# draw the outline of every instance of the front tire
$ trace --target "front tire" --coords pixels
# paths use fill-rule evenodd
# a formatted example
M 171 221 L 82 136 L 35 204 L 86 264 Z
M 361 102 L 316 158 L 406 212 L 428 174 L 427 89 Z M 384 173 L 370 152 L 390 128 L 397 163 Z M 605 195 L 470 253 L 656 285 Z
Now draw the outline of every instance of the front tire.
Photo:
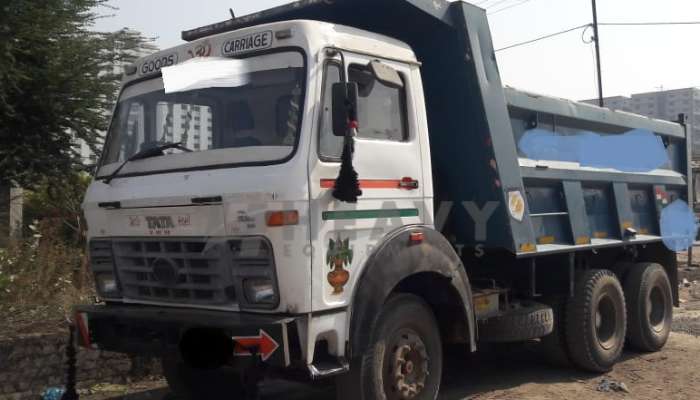
M 661 350 L 666 343 L 671 332 L 673 305 L 671 286 L 665 270 L 661 265 L 654 263 L 639 263 L 631 270 L 624 283 L 624 290 L 627 302 L 628 325 L 627 338 L 628 344 L 639 351 L 652 352 Z
M 588 371 L 600 373 L 610 371 L 619 359 L 625 343 L 626 327 L 626 315 L 625 300 L 622 288 L 618 279 L 614 273 L 608 270 L 589 270 L 580 275 L 576 282 L 575 295 L 567 304 L 566 341 L 568 345 L 570 359 L 575 366 Z
M 438 395 L 442 373 L 442 345 L 438 325 L 431 309 L 421 298 L 408 294 L 398 294 L 390 297 L 382 308 L 372 329 L 370 345 L 366 351 L 351 362 L 351 371 L 337 380 L 337 399 L 372 400 L 376 399 L 389 400 L 435 400 Z

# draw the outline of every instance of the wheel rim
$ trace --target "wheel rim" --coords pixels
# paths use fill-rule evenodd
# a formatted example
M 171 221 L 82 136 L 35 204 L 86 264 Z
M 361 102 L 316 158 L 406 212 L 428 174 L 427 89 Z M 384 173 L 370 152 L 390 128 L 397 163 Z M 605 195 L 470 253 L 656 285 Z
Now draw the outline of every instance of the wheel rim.
M 617 314 L 614 300 L 608 295 L 606 294 L 601 296 L 596 307 L 595 320 L 595 332 L 599 343 L 604 349 L 609 350 L 613 348 L 616 344 L 617 319 Z
M 666 304 L 665 297 L 660 287 L 656 286 L 651 290 L 647 299 L 647 307 L 649 324 L 655 332 L 661 332 L 664 328 L 666 316 Z
M 429 358 L 425 344 L 419 335 L 413 329 L 403 329 L 396 334 L 390 348 L 388 348 L 384 374 L 385 390 L 388 399 L 405 400 L 415 399 L 424 389 L 429 375 Z

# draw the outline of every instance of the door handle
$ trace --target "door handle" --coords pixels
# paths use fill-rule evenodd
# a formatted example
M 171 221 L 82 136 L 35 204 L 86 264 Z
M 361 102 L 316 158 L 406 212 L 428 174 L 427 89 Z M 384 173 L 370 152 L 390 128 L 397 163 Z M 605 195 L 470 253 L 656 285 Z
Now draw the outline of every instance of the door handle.
M 399 187 L 400 189 L 411 190 L 415 190 L 419 188 L 419 181 L 409 177 L 403 177 L 399 182 Z

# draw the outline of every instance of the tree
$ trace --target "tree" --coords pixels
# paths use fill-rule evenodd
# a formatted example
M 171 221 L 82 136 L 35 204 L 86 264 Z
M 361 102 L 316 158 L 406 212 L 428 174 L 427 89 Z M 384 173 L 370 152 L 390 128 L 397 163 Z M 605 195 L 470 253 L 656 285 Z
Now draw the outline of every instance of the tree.
M 60 240 L 65 243 L 79 246 L 84 244 L 86 228 L 81 207 L 85 193 L 92 177 L 84 172 L 70 173 L 63 176 L 59 184 L 44 179 L 36 185 L 32 191 L 25 192 L 24 213 L 24 228 L 34 225 L 36 221 L 50 221 L 55 227 L 55 232 L 60 234 Z
M 105 0 L 4 0 L 0 6 L 0 185 L 12 185 L 31 188 L 42 182 L 59 182 L 79 166 L 79 153 L 72 147 L 74 138 L 82 139 L 96 151 L 99 144 L 100 133 L 106 131 L 118 88 L 120 71 L 115 71 L 115 65 L 125 65 L 133 61 L 139 54 L 152 47 L 146 39 L 136 32 L 125 29 L 114 33 L 92 32 L 91 28 L 98 17 L 97 7 L 109 7 Z

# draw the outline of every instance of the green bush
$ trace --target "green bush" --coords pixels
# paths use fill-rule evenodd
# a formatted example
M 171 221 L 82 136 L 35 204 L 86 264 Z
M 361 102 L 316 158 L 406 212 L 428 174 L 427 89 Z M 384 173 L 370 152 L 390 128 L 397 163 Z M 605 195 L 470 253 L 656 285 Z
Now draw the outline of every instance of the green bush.
M 60 181 L 46 179 L 41 182 L 31 191 L 26 191 L 25 196 L 23 216 L 24 220 L 24 234 L 28 236 L 34 234 L 31 227 L 37 222 L 49 219 L 60 226 L 56 232 L 62 240 L 75 246 L 80 246 L 84 244 L 85 225 L 82 215 L 81 205 L 86 191 L 91 179 L 89 175 L 83 172 L 74 171 L 62 177 Z

